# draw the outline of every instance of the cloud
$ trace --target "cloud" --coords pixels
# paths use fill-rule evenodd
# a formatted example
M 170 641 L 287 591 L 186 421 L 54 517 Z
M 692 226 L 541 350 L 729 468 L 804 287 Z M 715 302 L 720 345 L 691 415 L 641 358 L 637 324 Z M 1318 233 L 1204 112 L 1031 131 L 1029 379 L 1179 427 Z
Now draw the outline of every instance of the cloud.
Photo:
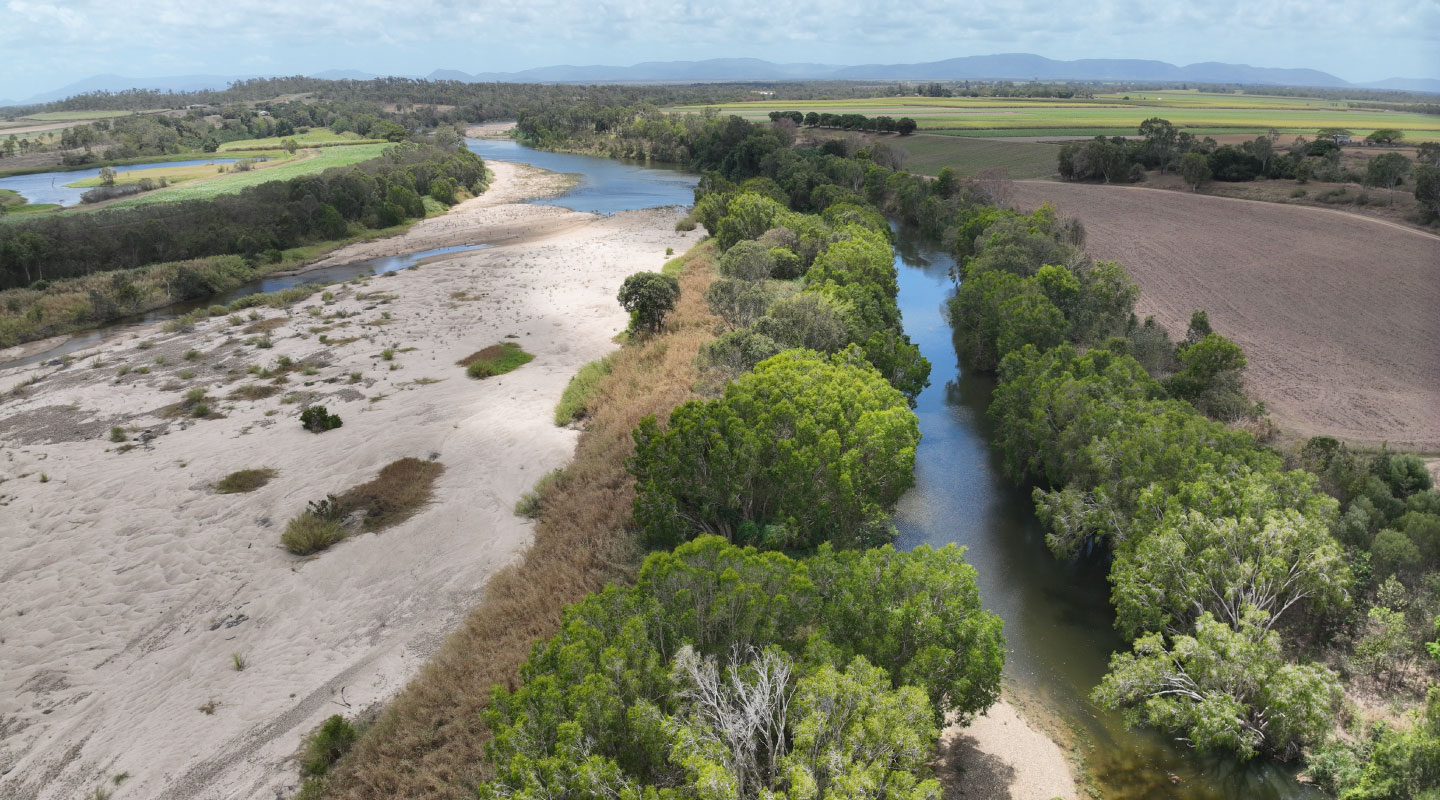
M 1238 0 L 1161 4 L 1143 0 L 1099 0 L 1081 7 L 1055 0 L 915 0 L 899 4 L 886 0 L 505 0 L 248 0 L 0 0 L 0 49 L 33 68 L 0 76 L 0 94 L 27 94 L 95 72 L 118 72 L 138 76 L 176 72 L 233 74 L 349 67 L 371 71 L 422 74 L 441 66 L 477 71 L 510 70 L 556 63 L 634 63 L 639 61 L 736 56 L 832 63 L 896 63 L 1007 51 L 1030 51 L 1056 58 L 1139 57 L 1182 63 L 1207 60 L 1237 61 L 1262 66 L 1310 66 L 1358 80 L 1398 74 L 1440 77 L 1440 2 L 1405 0 L 1274 0 L 1261 4 Z

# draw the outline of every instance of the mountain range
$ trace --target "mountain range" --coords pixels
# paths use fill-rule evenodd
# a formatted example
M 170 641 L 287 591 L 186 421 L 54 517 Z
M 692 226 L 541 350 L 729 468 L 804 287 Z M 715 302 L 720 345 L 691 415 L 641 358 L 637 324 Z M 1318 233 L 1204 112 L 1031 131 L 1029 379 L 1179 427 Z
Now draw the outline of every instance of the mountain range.
M 572 83 L 764 81 L 773 80 L 987 80 L 1184 82 L 1338 88 L 1370 88 L 1440 93 L 1440 79 L 1399 77 L 1368 83 L 1353 83 L 1320 70 L 1276 68 L 1209 62 L 1179 66 L 1156 60 L 1106 59 L 1055 60 L 1032 54 L 1017 53 L 952 58 L 940 61 L 906 64 L 873 64 L 850 66 L 806 63 L 778 63 L 752 58 L 713 59 L 697 61 L 645 62 L 628 66 L 591 65 L 587 66 L 557 65 L 511 72 L 468 73 L 451 69 L 437 69 L 425 77 L 434 81 Z M 19 101 L 0 101 L 0 106 L 50 102 L 86 92 L 139 88 L 178 91 L 223 88 L 232 81 L 256 76 L 195 75 L 137 78 L 109 74 L 95 76 Z M 315 78 L 363 80 L 380 76 L 359 70 L 337 69 L 311 74 Z

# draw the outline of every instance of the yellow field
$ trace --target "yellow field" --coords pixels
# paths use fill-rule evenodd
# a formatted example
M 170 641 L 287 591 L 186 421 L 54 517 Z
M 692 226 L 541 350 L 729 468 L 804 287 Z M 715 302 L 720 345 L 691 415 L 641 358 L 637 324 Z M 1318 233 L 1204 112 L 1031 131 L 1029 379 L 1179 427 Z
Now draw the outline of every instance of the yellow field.
M 1098 96 L 1093 99 L 969 98 L 894 97 L 831 101 L 756 101 L 720 106 L 721 111 L 753 120 L 767 119 L 770 111 L 784 110 L 911 117 L 922 130 L 984 136 L 1133 134 L 1144 119 L 1157 116 L 1170 120 L 1176 127 L 1198 133 L 1262 133 L 1274 128 L 1286 133 L 1314 134 L 1320 128 L 1341 127 L 1363 136 L 1379 128 L 1398 128 L 1412 141 L 1440 140 L 1440 116 L 1403 112 L 1348 108 L 1343 101 L 1230 94 L 1209 94 L 1192 91 L 1165 91 Z M 699 112 L 704 106 L 682 106 L 671 109 L 680 112 Z
M 218 151 L 227 153 L 238 150 L 283 150 L 284 146 L 282 142 L 287 139 L 293 139 L 304 147 L 321 147 L 362 144 L 383 143 L 385 140 L 365 139 L 354 133 L 335 133 L 326 128 L 316 128 L 304 133 L 286 137 L 274 137 L 242 140 L 223 143 Z

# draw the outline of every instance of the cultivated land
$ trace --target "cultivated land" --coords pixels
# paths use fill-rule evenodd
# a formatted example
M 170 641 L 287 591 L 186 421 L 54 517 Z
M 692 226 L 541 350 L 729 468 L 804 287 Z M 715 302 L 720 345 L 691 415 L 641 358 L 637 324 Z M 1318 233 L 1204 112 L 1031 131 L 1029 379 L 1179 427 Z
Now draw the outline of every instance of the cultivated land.
M 700 234 L 676 234 L 677 208 L 596 216 L 518 202 L 563 184 L 552 175 L 496 162 L 493 188 L 442 217 L 418 223 L 395 246 L 408 251 L 450 243 L 463 228 L 469 241 L 490 241 L 492 229 L 512 243 L 337 288 L 331 303 L 318 294 L 286 312 L 260 308 L 273 348 L 247 345 L 261 334 L 217 316 L 189 332 L 164 333 L 158 325 L 137 327 L 68 364 L 0 371 L 0 494 L 5 524 L 0 526 L 0 638 L 0 797 L 75 798 L 110 786 L 111 776 L 129 772 L 120 796 L 181 799 L 291 796 L 299 781 L 292 757 L 304 735 L 331 713 L 353 715 L 399 690 L 482 595 L 486 579 L 529 542 L 531 526 L 511 513 L 517 497 L 571 455 L 578 433 L 553 425 L 552 408 L 578 367 L 613 349 L 612 336 L 627 324 L 613 297 L 626 274 L 662 265 L 666 248 L 687 249 Z M 280 531 L 308 502 L 373 479 L 382 466 L 403 457 L 433 458 L 445 466 L 431 505 L 389 531 L 354 536 L 328 551 L 302 560 L 279 548 Z M 515 341 L 537 358 L 514 372 L 481 381 L 467 379 L 455 360 L 498 341 Z M 251 493 L 219 494 L 210 485 L 236 470 L 265 468 L 278 474 Z M 297 412 L 306 401 L 322 402 L 345 426 L 316 436 L 301 429 Z M 165 417 L 192 387 L 207 392 L 212 418 Z M 276 366 L 283 355 L 297 361 L 282 384 L 246 374 L 246 365 Z M 246 385 L 279 392 L 263 400 L 226 399 Z M 112 443 L 115 426 L 129 441 Z
M 1016 205 L 1029 210 L 1048 200 L 1063 214 L 1078 217 L 1086 224 L 1088 249 L 1094 257 L 1123 262 L 1143 290 L 1136 312 L 1155 315 L 1173 335 L 1183 335 L 1192 310 L 1205 309 L 1215 329 L 1243 346 L 1248 359 L 1247 382 L 1252 396 L 1264 402 L 1284 434 L 1292 436 L 1332 435 L 1360 444 L 1435 452 L 1440 444 L 1440 236 L 1346 213 L 1142 188 L 1058 183 L 1018 182 L 1013 189 Z
M 1377 128 L 1400 128 L 1411 141 L 1440 140 L 1440 116 L 1403 112 L 1345 108 L 1344 102 L 1296 98 L 1209 94 L 1190 91 L 1135 93 L 1126 101 L 1123 95 L 1101 95 L 1093 99 L 967 98 L 899 97 L 833 101 L 758 101 L 719 106 L 721 112 L 764 121 L 771 111 L 825 112 L 913 118 L 922 130 L 965 136 L 1000 137 L 1134 135 L 1141 121 L 1156 116 L 1168 119 L 1178 128 L 1200 135 L 1235 133 L 1264 133 L 1273 127 L 1284 133 L 1312 135 L 1322 127 L 1343 127 L 1362 137 Z M 672 110 L 698 112 L 705 106 L 687 106 Z
M 284 140 L 293 139 L 303 147 L 321 147 L 347 145 L 357 145 L 367 143 L 385 143 L 384 139 L 365 139 L 354 133 L 335 133 L 326 128 L 315 128 L 306 132 L 287 137 L 273 137 L 232 141 L 220 145 L 219 152 L 251 150 L 284 150 Z
M 219 195 L 234 193 L 248 187 L 271 181 L 284 180 L 376 158 L 393 145 L 387 144 L 364 144 L 351 147 L 340 147 L 311 150 L 297 158 L 270 164 L 257 164 L 255 169 L 245 172 L 218 173 L 211 177 L 188 180 L 179 185 L 147 192 L 111 203 L 112 208 L 162 202 L 211 198 Z
M 1003 169 L 1010 179 L 1047 178 L 1056 175 L 1059 146 L 1053 144 L 917 134 L 903 137 L 889 135 L 883 139 L 900 147 L 909 155 L 904 168 L 912 172 L 934 175 L 947 165 L 959 175 L 970 176 L 986 170 Z

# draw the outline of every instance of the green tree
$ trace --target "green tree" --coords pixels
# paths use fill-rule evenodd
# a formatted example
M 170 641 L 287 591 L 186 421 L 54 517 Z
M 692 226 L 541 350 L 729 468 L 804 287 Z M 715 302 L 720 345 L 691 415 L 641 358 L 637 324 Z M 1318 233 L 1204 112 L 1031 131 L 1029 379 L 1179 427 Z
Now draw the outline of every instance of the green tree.
M 653 543 L 667 546 L 704 532 L 778 548 L 810 549 L 829 539 L 847 547 L 885 542 L 893 535 L 885 513 L 913 483 L 914 451 L 919 438 L 917 422 L 904 397 L 868 365 L 857 351 L 826 357 L 810 351 L 790 350 L 769 359 L 727 386 L 724 398 L 707 402 L 694 401 L 675 408 L 664 431 L 652 416 L 635 430 L 636 452 L 628 467 L 636 478 L 635 517 Z
M 1368 183 L 1373 186 L 1388 188 L 1391 203 L 1393 200 L 1394 187 L 1410 172 L 1410 160 L 1399 153 L 1391 152 L 1372 157 L 1367 164 L 1366 177 Z
M 108 166 L 100 168 L 99 175 L 102 186 L 114 186 L 116 178 L 116 170 Z
M 297 140 L 293 138 L 286 138 L 281 141 L 282 146 L 289 154 L 293 155 L 298 150 L 300 146 Z
M 1366 136 L 1366 141 L 1374 143 L 1393 144 L 1402 141 L 1405 135 L 1403 131 L 1399 129 L 1389 128 L 1377 129 L 1370 134 Z
M 632 315 L 631 329 L 653 333 L 659 331 L 667 314 L 675 307 L 680 295 L 679 283 L 675 277 L 653 272 L 638 272 L 627 277 L 617 295 L 617 299 L 622 308 Z
M 1158 117 L 1152 117 L 1142 122 L 1139 127 L 1139 134 L 1144 138 L 1146 148 L 1156 160 L 1162 173 L 1168 169 L 1176 143 L 1177 131 L 1169 121 Z
M 907 136 L 914 133 L 917 128 L 916 121 L 908 117 L 903 117 L 896 121 L 896 131 L 902 136 Z
M 1371 608 L 1360 640 L 1356 643 L 1353 654 L 1355 665 L 1360 672 L 1383 682 L 1387 690 L 1393 687 L 1395 676 L 1413 661 L 1414 645 L 1410 638 L 1404 614 L 1386 607 L 1377 606 Z
M 948 712 L 965 722 L 997 701 L 1004 658 L 1003 621 L 983 609 L 975 581 L 976 570 L 964 561 L 964 549 L 952 545 L 936 550 L 924 545 L 908 553 L 887 546 L 860 551 L 838 550 L 826 545 L 809 562 L 809 574 L 820 601 L 819 613 L 825 640 L 837 649 L 827 659 L 838 665 L 858 655 L 888 670 L 893 686 L 910 685 L 922 688 L 936 711 L 937 725 Z
M 1288 663 L 1282 654 L 1278 634 L 1266 629 L 1262 613 L 1256 612 L 1236 630 L 1204 613 L 1197 622 L 1195 634 L 1176 636 L 1168 646 L 1161 634 L 1146 635 L 1135 642 L 1133 652 L 1112 655 L 1110 670 L 1091 696 L 1098 705 L 1122 711 L 1128 725 L 1149 725 L 1168 731 L 1203 752 L 1232 752 L 1244 760 L 1265 752 L 1284 758 L 1295 756 L 1304 743 L 1321 740 L 1329 730 L 1342 693 L 1335 676 L 1322 666 Z
M 1252 609 L 1265 611 L 1267 629 L 1298 604 L 1308 601 L 1314 609 L 1337 605 L 1346 601 L 1349 572 L 1344 554 L 1331 535 L 1325 517 L 1309 517 L 1295 510 L 1272 510 L 1256 516 L 1220 517 L 1212 507 L 1204 513 L 1192 510 L 1167 519 L 1156 531 L 1140 538 L 1136 546 L 1121 550 L 1111 571 L 1112 599 L 1117 609 L 1117 624 L 1131 637 L 1147 631 L 1181 632 L 1206 613 L 1238 629 Z M 1277 496 L 1263 500 L 1252 496 L 1243 501 L 1252 508 L 1285 502 Z
M 1414 196 L 1419 205 L 1422 219 L 1427 222 L 1440 218 L 1440 166 L 1428 164 L 1420 164 L 1414 171 Z
M 1203 154 L 1196 152 L 1189 152 L 1182 156 L 1179 163 L 1179 173 L 1183 181 L 1194 191 L 1211 179 L 1211 170 L 1207 159 Z
M 1240 394 L 1243 402 L 1242 381 L 1241 375 L 1246 365 L 1246 358 L 1241 348 L 1221 335 L 1211 332 L 1194 344 L 1180 347 L 1178 357 L 1181 368 L 1165 382 L 1166 389 L 1174 396 L 1191 402 L 1204 413 L 1221 418 L 1229 415 L 1209 413 L 1225 406 L 1227 397 Z

